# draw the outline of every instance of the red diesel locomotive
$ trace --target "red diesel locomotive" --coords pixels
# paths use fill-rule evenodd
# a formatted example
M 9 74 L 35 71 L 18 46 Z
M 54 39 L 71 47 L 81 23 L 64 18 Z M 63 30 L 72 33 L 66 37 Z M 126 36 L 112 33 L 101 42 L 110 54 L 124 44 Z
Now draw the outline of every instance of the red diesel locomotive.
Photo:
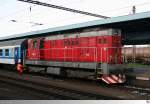
M 59 34 L 49 34 L 49 36 L 41 37 L 30 39 L 28 39 L 27 44 L 26 58 L 24 64 L 31 70 L 37 70 L 41 71 L 43 70 L 47 73 L 55 74 L 60 75 L 65 75 L 69 77 L 80 77 L 93 78 L 100 79 L 104 81 L 109 84 L 114 83 L 122 83 L 126 80 L 125 79 L 123 72 L 122 62 L 121 57 L 121 34 L 120 30 L 111 28 L 107 29 L 94 28 L 92 29 L 86 29 L 79 32 L 71 32 Z

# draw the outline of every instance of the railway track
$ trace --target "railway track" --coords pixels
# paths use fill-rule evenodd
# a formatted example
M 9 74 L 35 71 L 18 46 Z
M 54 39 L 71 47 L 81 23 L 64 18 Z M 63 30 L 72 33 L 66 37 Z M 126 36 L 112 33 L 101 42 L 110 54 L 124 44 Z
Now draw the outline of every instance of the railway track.
M 104 86 L 106 85 L 99 82 L 97 84 L 93 82 L 92 83 L 89 81 L 80 80 L 60 78 L 55 77 L 53 78 L 49 76 L 34 75 L 28 74 L 19 75 L 13 72 L 4 71 L 0 70 L 0 82 L 2 82 L 10 85 L 27 89 L 40 93 L 46 96 L 53 96 L 52 100 L 53 99 L 82 99 L 87 100 L 92 99 L 90 100 L 97 99 L 135 99 L 149 99 L 149 95 L 147 91 L 149 91 L 149 89 L 145 90 L 141 88 L 136 89 L 135 87 L 134 90 L 131 86 L 123 85 L 117 86 L 119 85 L 111 86 Z M 136 93 L 136 92 L 140 92 L 141 93 Z
M 126 89 L 131 90 L 131 93 L 136 93 L 142 95 L 144 95 L 150 98 L 150 88 L 144 88 L 133 86 L 124 86 L 124 88 L 128 88 Z
M 113 87 L 121 90 L 135 94 L 142 97 L 143 95 L 146 99 L 150 99 L 150 88 L 144 88 L 136 86 L 130 85 L 122 85 L 118 86 L 114 85 Z
M 86 92 L 72 89 L 70 89 L 58 86 L 52 85 L 48 85 L 48 86 L 46 85 L 34 82 L 31 82 L 26 80 L 18 79 L 6 76 L 4 76 L 0 75 L 0 81 L 4 83 L 10 84 L 14 86 L 14 85 L 18 87 L 20 87 L 31 90 L 32 91 L 36 91 L 43 94 L 48 95 L 54 96 L 52 97 L 55 99 L 89 99 L 87 100 L 92 99 L 118 99 L 116 98 L 110 97 L 102 95 L 91 93 Z

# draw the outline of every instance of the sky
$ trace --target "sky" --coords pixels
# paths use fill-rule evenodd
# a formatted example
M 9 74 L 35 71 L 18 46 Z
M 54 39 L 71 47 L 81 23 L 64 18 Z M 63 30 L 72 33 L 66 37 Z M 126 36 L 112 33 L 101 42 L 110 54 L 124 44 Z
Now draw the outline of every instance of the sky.
M 94 17 L 78 14 L 65 11 L 46 7 L 31 4 L 14 0 L 0 0 L 0 37 L 3 37 L 20 33 L 22 33 L 31 31 L 44 29 L 54 27 L 62 26 L 70 24 L 79 23 L 95 20 L 102 19 L 100 18 Z M 136 12 L 138 13 L 143 12 L 150 11 L 150 0 L 37 0 L 39 1 L 70 8 L 89 12 L 106 16 L 110 17 L 114 17 L 118 16 L 131 14 L 133 4 L 134 5 L 136 6 Z M 44 25 L 36 25 L 33 23 L 40 23 Z M 13 20 L 17 21 L 15 22 L 11 21 Z M 30 9 L 30 5 L 31 7 L 31 12 Z

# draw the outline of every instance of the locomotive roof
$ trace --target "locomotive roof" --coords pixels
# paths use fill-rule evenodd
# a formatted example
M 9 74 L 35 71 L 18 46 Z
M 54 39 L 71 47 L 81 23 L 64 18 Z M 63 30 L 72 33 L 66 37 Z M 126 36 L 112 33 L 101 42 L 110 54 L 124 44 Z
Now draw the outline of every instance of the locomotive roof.
M 37 36 L 41 34 L 56 32 L 66 31 L 71 30 L 82 28 L 84 28 L 96 26 L 108 25 L 111 24 L 124 22 L 138 20 L 145 19 L 149 18 L 150 20 L 150 11 L 148 12 L 139 13 L 128 15 L 122 16 L 109 18 L 105 19 L 103 19 L 91 21 L 86 22 L 82 23 L 75 24 L 64 26 L 57 27 L 51 28 L 40 30 L 34 31 L 23 33 L 13 35 L 5 37 L 0 38 L 0 41 L 15 39 L 24 38 L 26 37 Z

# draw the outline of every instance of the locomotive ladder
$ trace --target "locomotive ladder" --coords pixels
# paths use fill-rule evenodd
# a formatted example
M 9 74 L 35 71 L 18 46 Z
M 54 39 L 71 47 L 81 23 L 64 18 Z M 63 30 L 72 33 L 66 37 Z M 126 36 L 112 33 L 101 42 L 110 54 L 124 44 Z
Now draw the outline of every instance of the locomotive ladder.
M 102 75 L 102 66 L 100 64 L 100 67 L 96 67 L 99 65 L 96 65 L 95 73 L 96 75 L 95 74 L 96 78 L 97 79 L 101 79 Z
M 96 64 L 95 71 L 96 76 L 95 74 L 96 78 L 97 79 L 101 79 L 102 75 L 102 56 L 103 52 L 102 54 L 102 48 L 100 52 L 101 58 L 101 62 L 100 63 L 96 63 L 98 62 L 97 59 L 98 55 L 97 54 L 98 50 L 97 52 L 97 47 L 96 49 L 96 55 L 95 60 Z

